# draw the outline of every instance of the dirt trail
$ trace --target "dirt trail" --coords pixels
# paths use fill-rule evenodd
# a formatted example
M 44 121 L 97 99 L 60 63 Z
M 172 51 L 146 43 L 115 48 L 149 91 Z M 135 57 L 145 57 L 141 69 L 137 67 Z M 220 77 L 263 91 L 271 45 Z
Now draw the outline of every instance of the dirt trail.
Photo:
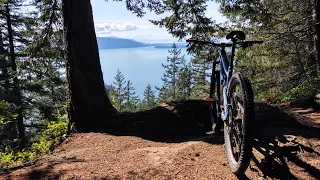
M 7 169 L 0 173 L 0 179 L 106 179 L 184 179 L 238 179 L 231 172 L 226 161 L 223 144 L 223 133 L 213 134 L 204 134 L 208 128 L 205 121 L 199 120 L 207 116 L 198 112 L 199 102 L 192 103 L 184 103 L 185 108 L 178 108 L 179 104 L 168 105 L 169 112 L 174 114 L 169 121 L 176 121 L 168 129 L 158 129 L 166 125 L 157 124 L 158 128 L 155 134 L 149 136 L 152 129 L 148 123 L 143 123 L 138 129 L 144 129 L 147 133 L 131 132 L 130 136 L 98 133 L 76 134 L 66 140 L 51 154 L 37 159 L 32 165 Z M 320 121 L 319 112 L 309 107 L 291 107 L 285 104 L 281 109 L 257 103 L 256 133 L 253 158 L 245 176 L 238 178 L 245 179 L 317 179 L 320 175 L 320 144 L 319 140 L 320 132 L 319 125 Z M 156 114 L 157 111 L 150 111 L 146 118 L 141 113 L 138 117 L 143 120 L 152 117 L 155 122 L 167 114 Z M 181 121 L 185 121 L 188 125 L 172 126 Z M 198 117 L 196 121 L 190 121 L 193 117 Z M 190 129 L 197 129 L 196 133 Z M 170 132 L 165 130 L 170 129 Z

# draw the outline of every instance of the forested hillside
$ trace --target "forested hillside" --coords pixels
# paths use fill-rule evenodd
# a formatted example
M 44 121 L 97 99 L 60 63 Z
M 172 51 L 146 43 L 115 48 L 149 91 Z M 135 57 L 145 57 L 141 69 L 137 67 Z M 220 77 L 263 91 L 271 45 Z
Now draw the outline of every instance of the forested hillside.
M 134 127 L 141 122 L 148 124 L 152 118 L 147 116 L 145 121 L 133 118 L 134 112 L 139 117 L 152 112 L 154 108 L 166 106 L 168 102 L 179 103 L 189 100 L 201 100 L 208 96 L 210 74 L 213 60 L 218 57 L 218 48 L 204 45 L 190 45 L 187 50 L 193 57 L 188 61 L 174 42 L 167 55 L 167 62 L 161 65 L 165 72 L 161 79 L 164 84 L 160 87 L 145 86 L 144 97 L 138 97 L 129 77 L 124 77 L 119 68 L 113 82 L 104 83 L 99 58 L 98 43 L 94 29 L 90 0 L 5 0 L 0 2 L 0 149 L 0 167 L 5 167 L 32 160 L 41 155 L 52 151 L 57 144 L 73 132 L 85 133 L 90 132 L 112 132 L 129 128 L 126 121 L 134 122 Z M 147 12 L 152 11 L 158 14 L 168 13 L 168 17 L 158 20 L 150 20 L 154 25 L 166 29 L 172 36 L 184 41 L 188 38 L 218 42 L 231 30 L 241 30 L 245 32 L 248 40 L 263 40 L 264 44 L 243 49 L 237 48 L 235 70 L 243 72 L 252 82 L 256 103 L 265 103 L 276 106 L 282 103 L 304 98 L 313 100 L 320 90 L 320 0 L 270 0 L 266 1 L 254 0 L 215 0 L 220 6 L 220 11 L 229 20 L 224 23 L 217 23 L 206 15 L 206 0 L 175 1 L 163 0 L 148 1 L 138 0 L 126 0 L 126 8 L 139 17 L 148 16 Z M 177 126 L 180 121 L 174 121 L 172 128 Z M 136 46 L 145 46 L 137 42 Z M 188 125 L 200 124 L 193 122 Z M 158 125 L 150 123 L 154 127 Z M 160 123 L 161 127 L 167 127 Z
M 36 149 L 36 145 L 40 140 L 41 132 L 50 124 L 55 123 L 59 124 L 62 117 L 66 112 L 64 106 L 66 103 L 66 81 L 64 72 L 65 64 L 63 57 L 63 38 L 61 9 L 60 4 L 56 1 L 1 1 L 1 25 L 0 48 L 1 54 L 0 67 L 1 71 L 0 76 L 1 119 L 0 132 L 0 151 L 9 151 L 12 149 L 27 149 L 32 148 Z M 28 7 L 34 7 L 30 11 Z M 44 143 L 45 139 L 40 142 Z

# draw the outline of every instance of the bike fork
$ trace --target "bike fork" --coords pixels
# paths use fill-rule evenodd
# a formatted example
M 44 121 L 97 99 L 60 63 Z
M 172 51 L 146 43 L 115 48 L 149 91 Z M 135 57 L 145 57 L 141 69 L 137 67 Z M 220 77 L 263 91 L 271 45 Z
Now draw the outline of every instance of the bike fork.
M 226 121 L 228 117 L 228 112 L 227 97 L 227 89 L 226 85 L 223 89 L 223 100 L 224 98 L 223 106 L 223 110 L 221 112 L 221 119 L 224 121 Z

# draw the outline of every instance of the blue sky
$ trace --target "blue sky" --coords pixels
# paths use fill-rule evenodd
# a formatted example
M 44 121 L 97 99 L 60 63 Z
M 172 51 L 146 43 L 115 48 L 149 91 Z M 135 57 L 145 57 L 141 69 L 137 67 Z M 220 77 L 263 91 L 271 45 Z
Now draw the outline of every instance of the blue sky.
M 147 13 L 143 18 L 139 18 L 126 9 L 125 2 L 117 2 L 110 0 L 107 2 L 104 0 L 91 0 L 92 6 L 96 33 L 98 37 L 110 36 L 114 36 L 123 38 L 134 39 L 138 41 L 151 43 L 156 42 L 172 42 L 177 40 L 170 35 L 164 28 L 162 29 L 150 23 L 148 20 L 157 20 L 164 16 L 169 14 L 164 14 L 159 16 L 153 13 Z M 222 22 L 226 20 L 218 11 L 218 5 L 214 2 L 211 1 L 207 2 L 208 7 L 206 13 L 209 18 L 210 17 L 218 22 Z

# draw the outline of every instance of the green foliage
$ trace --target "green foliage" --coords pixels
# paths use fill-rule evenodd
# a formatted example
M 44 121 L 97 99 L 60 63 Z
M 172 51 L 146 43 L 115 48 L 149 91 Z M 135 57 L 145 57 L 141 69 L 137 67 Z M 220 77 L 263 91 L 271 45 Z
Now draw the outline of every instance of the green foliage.
M 4 152 L 0 152 L 0 167 L 5 167 L 15 163 L 23 163 L 27 161 L 31 161 L 31 160 L 35 159 L 36 155 L 36 153 L 29 150 L 25 150 L 21 151 L 14 150 L 9 146 L 5 148 Z
M 165 9 L 170 15 L 162 19 L 157 21 L 153 20 L 150 22 L 161 27 L 165 27 L 168 31 L 170 33 L 175 37 L 182 39 L 186 37 L 191 35 L 193 39 L 198 39 L 207 40 L 212 38 L 212 36 L 219 28 L 215 22 L 209 18 L 205 16 L 205 12 L 207 8 L 206 0 L 179 1 L 178 1 L 168 0 L 164 0 L 163 3 Z M 192 46 L 189 50 L 196 53 L 197 49 L 203 52 L 204 46 Z M 157 4 L 152 5 L 157 7 Z
M 68 104 L 66 103 L 61 107 L 63 108 L 58 109 L 57 112 L 57 117 L 59 121 L 67 121 L 68 119 L 68 115 L 67 110 Z
M 10 104 L 4 101 L 0 101 L 0 124 L 6 124 L 11 121 L 15 119 L 18 115 L 11 112 L 10 111 Z
M 124 96 L 125 100 L 124 107 L 124 111 L 129 112 L 135 112 L 137 107 L 137 103 L 139 102 L 139 97 L 135 95 L 134 88 L 132 85 L 131 81 L 129 80 L 128 80 L 126 85 L 124 89 Z
M 191 95 L 191 99 L 195 99 L 202 100 L 206 97 L 208 97 L 209 93 L 210 86 L 207 84 L 208 85 L 197 84 L 192 87 Z
M 108 96 L 109 96 L 110 100 L 112 106 L 114 106 L 116 109 L 119 109 L 117 108 L 117 101 L 114 98 L 112 98 L 113 95 L 112 95 L 112 92 L 110 92 Z M 111 97 L 111 98 L 110 98 Z M 111 98 L 112 98 L 112 99 Z
M 59 121 L 43 121 L 43 122 L 46 126 L 45 130 L 42 131 L 40 141 L 32 144 L 32 152 L 34 152 L 37 154 L 44 154 L 49 152 L 53 150 L 55 145 L 59 142 L 59 138 L 67 132 L 67 121 L 68 117 L 67 116 L 67 112 L 64 114 L 59 113 L 64 110 L 66 110 L 67 106 L 65 103 L 63 110 L 58 110 L 58 117 Z
M 62 114 L 61 112 L 66 109 L 66 104 L 63 109 L 58 111 L 58 117 L 59 121 L 43 121 L 43 123 L 46 127 L 42 132 L 41 138 L 40 138 L 39 142 L 33 143 L 31 147 L 31 149 L 25 149 L 21 151 L 19 150 L 14 150 L 9 146 L 7 146 L 3 152 L 0 152 L 0 167 L 3 167 L 8 166 L 13 164 L 22 163 L 33 160 L 34 159 L 39 155 L 48 153 L 53 150 L 55 145 L 59 142 L 59 138 L 67 132 L 67 114 Z
M 48 140 L 47 139 L 42 137 L 40 140 L 40 142 L 32 144 L 32 151 L 35 152 L 37 153 L 35 154 L 44 154 L 48 153 L 53 150 L 54 145 L 52 141 Z
M 165 70 L 165 72 L 162 79 L 164 85 L 160 88 L 156 89 L 160 90 L 160 94 L 159 98 L 161 102 L 165 102 L 179 100 L 178 98 L 179 88 L 178 90 L 179 74 L 185 66 L 186 62 L 184 55 L 181 55 L 181 49 L 177 49 L 176 45 L 177 44 L 173 43 L 172 48 L 169 52 L 170 56 L 167 57 L 167 64 L 162 64 L 162 66 Z
M 300 86 L 296 87 L 292 89 L 284 95 L 283 96 L 281 100 L 283 102 L 291 101 L 300 97 L 310 97 L 319 93 L 320 93 L 320 80 L 317 78 L 315 78 L 315 79 Z
M 254 40 L 264 40 L 264 44 L 249 48 L 245 52 L 242 50 L 238 51 L 236 55 L 240 60 L 237 65 L 238 70 L 245 72 L 252 82 L 255 93 L 259 96 L 266 96 L 265 99 L 273 99 L 271 91 L 277 90 L 277 94 L 282 94 L 293 88 L 298 87 L 315 77 L 319 77 L 319 72 L 317 72 L 317 60 L 313 57 L 315 48 L 313 43 L 314 39 L 314 32 L 312 15 L 313 1 L 285 0 L 273 0 L 263 1 L 241 0 L 217 0 L 220 4 L 221 12 L 232 22 L 230 28 L 244 30 L 247 34 L 247 39 Z M 286 100 L 292 99 L 289 96 Z
M 191 62 L 187 63 L 189 64 L 184 64 L 181 68 L 179 74 L 178 73 L 177 90 L 178 93 L 177 98 L 180 100 L 185 100 L 190 99 L 192 89 L 193 81 L 193 71 Z
M 112 90 L 110 90 L 109 94 L 109 98 L 110 96 L 112 101 L 113 99 L 115 102 L 115 106 L 114 106 L 117 110 L 121 112 L 123 110 L 123 106 L 125 99 L 125 87 L 126 83 L 124 75 L 123 75 L 119 69 L 118 68 L 116 76 L 114 77 L 115 81 L 113 83 Z
M 5 167 L 11 165 L 15 163 L 23 163 L 27 161 L 29 161 L 35 159 L 36 155 L 36 153 L 28 150 L 18 151 L 13 150 L 10 146 L 9 146 L 5 148 L 4 152 L 0 152 L 0 167 Z
M 10 147 L 6 147 L 4 152 L 0 152 L 0 163 L 1 161 L 0 167 L 9 165 L 10 164 L 14 162 L 15 156 L 13 151 Z
M 320 93 L 320 81 L 318 78 L 314 78 L 313 80 L 305 82 L 305 83 L 297 87 L 292 88 L 292 89 L 284 93 L 280 93 L 282 92 L 278 88 L 274 88 L 270 89 L 266 92 L 258 97 L 258 101 L 260 101 L 264 103 L 271 104 L 275 105 L 280 103 L 292 101 L 299 98 L 304 97 L 308 98 Z
M 111 90 L 107 91 L 111 104 L 120 112 L 136 112 L 138 109 L 139 97 L 135 95 L 135 90 L 130 80 L 126 81 L 124 76 L 118 68 L 116 76 L 114 78 L 115 80 L 112 85 Z
M 51 0 L 37 1 L 17 0 L 19 1 L 1 1 L 0 18 L 0 58 L 1 56 L 0 67 L 1 74 L 0 83 L 1 88 L 0 91 L 1 100 L 3 99 L 15 107 L 9 110 L 12 115 L 1 113 L 0 121 L 7 124 L 0 126 L 0 131 L 1 151 L 6 146 L 10 145 L 15 149 L 18 145 L 13 141 L 18 138 L 24 139 L 24 134 L 28 138 L 28 142 L 32 143 L 41 133 L 41 128 L 39 128 L 43 119 L 58 120 L 57 110 L 61 108 L 66 100 L 66 86 L 64 74 L 64 61 L 62 55 L 63 42 L 62 39 L 62 21 L 60 7 L 60 1 Z M 28 131 L 24 132 L 25 130 L 24 125 L 29 125 Z M 22 115 L 14 121 L 16 114 Z M 21 141 L 22 148 L 26 141 Z M 23 119 L 28 121 L 23 123 Z
M 154 108 L 157 104 L 157 99 L 156 101 L 155 93 L 152 89 L 152 87 L 148 84 L 144 92 L 144 97 L 142 101 L 139 105 L 138 110 L 146 110 Z
M 277 90 L 274 88 L 270 89 L 261 97 L 261 102 L 264 103 L 268 104 L 273 105 L 279 104 L 281 100 L 278 94 L 277 95 Z

